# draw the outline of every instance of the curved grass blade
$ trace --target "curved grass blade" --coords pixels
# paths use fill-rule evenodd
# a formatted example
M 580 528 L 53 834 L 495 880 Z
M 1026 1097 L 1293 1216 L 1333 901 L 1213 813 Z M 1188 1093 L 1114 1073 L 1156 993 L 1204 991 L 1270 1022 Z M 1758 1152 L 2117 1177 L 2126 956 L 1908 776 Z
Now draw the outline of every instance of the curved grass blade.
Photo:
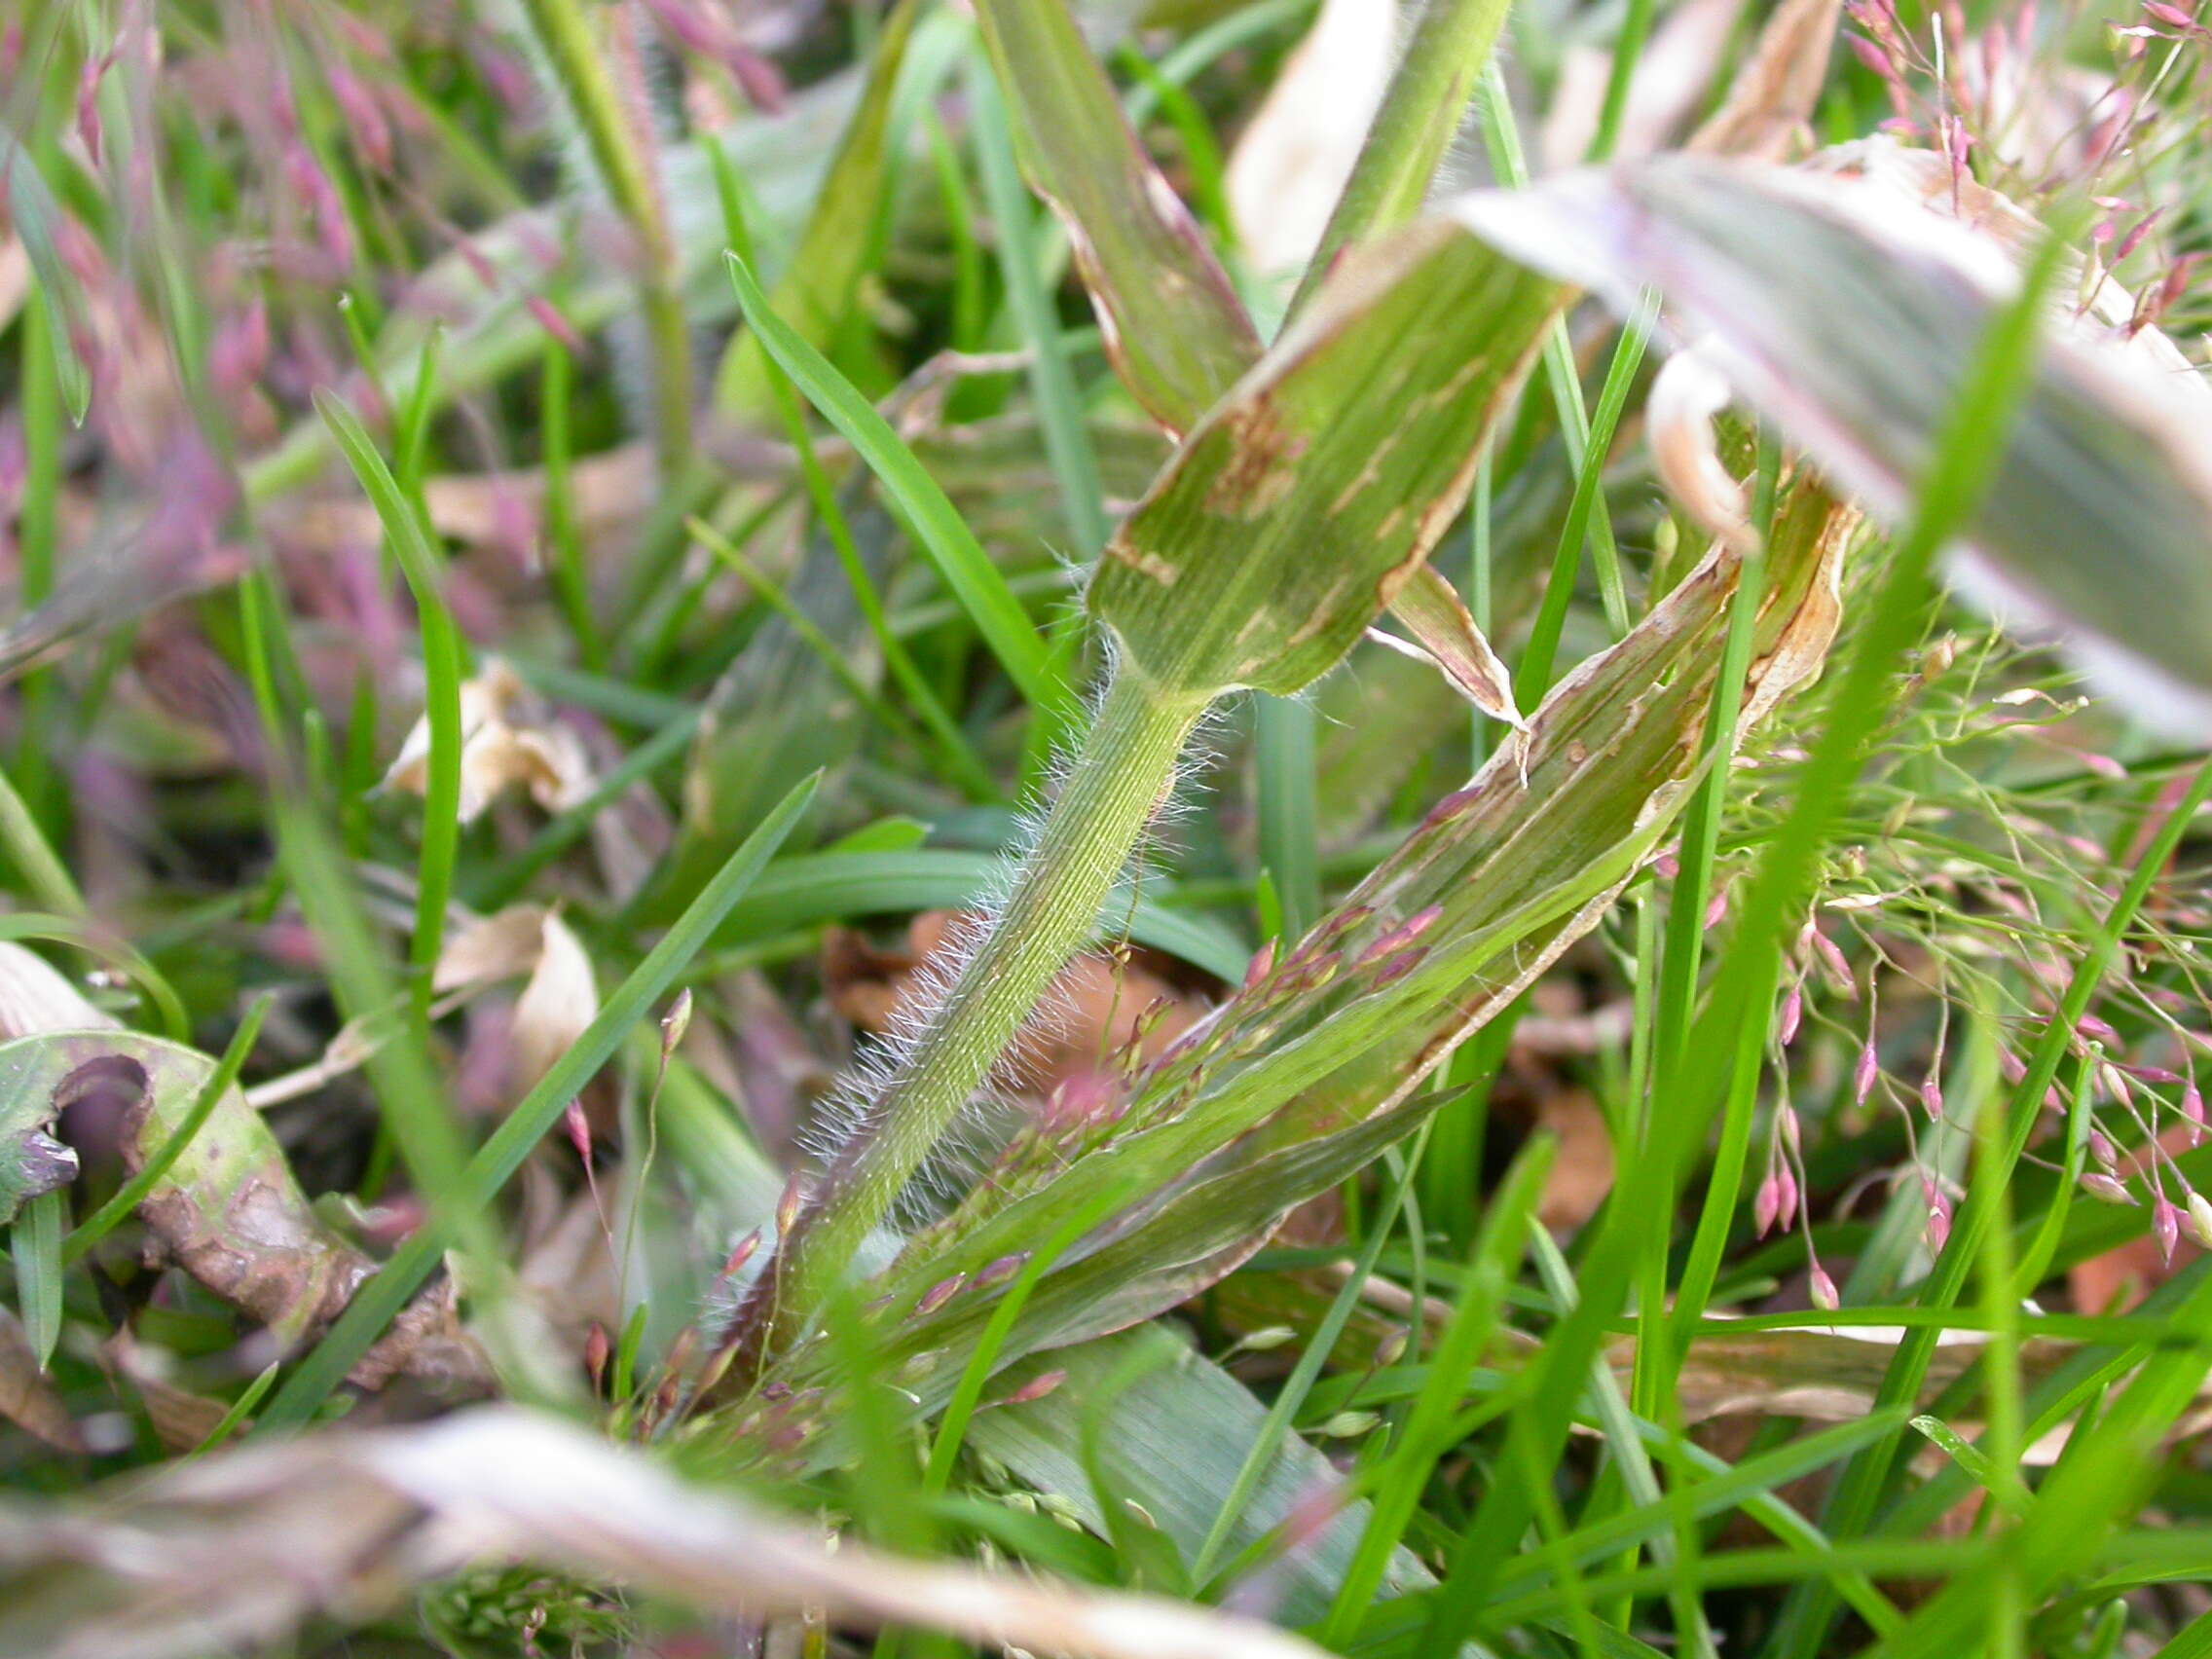
M 458 1199 L 481 1210 L 489 1207 L 535 1146 L 640 1019 L 666 991 L 760 872 L 812 800 L 819 779 L 811 776 L 794 787 L 729 859 L 664 937 L 605 1003 L 586 1030 L 536 1084 L 471 1159 L 460 1182 Z M 256 1432 L 301 1428 L 435 1268 L 449 1240 L 441 1227 L 426 1226 L 415 1233 L 360 1293 L 274 1399 Z
M 996 76 L 1011 110 L 1023 172 L 1064 224 L 1115 367 L 1138 403 L 1170 432 L 1187 433 L 1199 416 L 1260 355 L 1261 342 L 1232 283 L 1189 211 L 1144 152 L 1104 71 L 1078 31 L 1066 0 L 982 0 L 976 9 Z
M 901 511 L 918 540 L 1011 678 L 1037 708 L 1066 714 L 1071 695 L 1050 650 L 1004 579 L 941 490 L 884 419 L 812 345 L 777 315 L 751 270 L 732 252 L 726 257 L 730 278 L 749 322 L 769 354 L 816 407 L 859 452 Z
M 1624 313 L 1646 282 L 1665 295 L 1677 335 L 1695 340 L 1737 389 L 1882 519 L 1901 522 L 1928 468 L 1975 344 L 2019 292 L 2020 276 L 2002 242 L 1936 214 L 1896 184 L 1678 155 L 1601 173 L 1568 174 L 1523 193 L 1477 192 L 1451 208 L 1477 232 L 1538 267 L 1603 290 Z M 2053 330 L 1986 493 L 1956 531 L 1953 571 L 1966 591 L 2000 612 L 2059 633 L 2090 673 L 2144 719 L 2186 736 L 2212 735 L 2212 390 L 2153 329 L 2122 346 L 2092 338 L 2088 327 Z M 2021 238 L 2034 230 L 2017 208 L 1983 191 L 1976 203 Z

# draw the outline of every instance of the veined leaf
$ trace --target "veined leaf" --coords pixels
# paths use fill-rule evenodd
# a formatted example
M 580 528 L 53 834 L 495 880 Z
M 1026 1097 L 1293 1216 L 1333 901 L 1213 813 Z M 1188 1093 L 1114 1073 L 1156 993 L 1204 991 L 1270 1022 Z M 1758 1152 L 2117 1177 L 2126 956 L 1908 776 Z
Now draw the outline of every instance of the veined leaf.
M 1060 1106 L 1012 1143 L 967 1202 L 914 1239 L 878 1279 L 885 1361 L 915 1367 L 903 1383 L 929 1399 L 943 1356 L 972 1343 L 994 1304 L 992 1270 L 1118 1187 L 1145 1194 L 1067 1251 L 1032 1292 L 1006 1350 L 1010 1355 L 1110 1331 L 1175 1304 L 1236 1265 L 1282 1212 L 1418 1125 L 1433 1101 L 1414 1098 L 1431 1067 L 1594 925 L 1667 831 L 1694 775 L 1736 583 L 1737 555 L 1718 550 L 1616 647 L 1577 667 L 1468 788 L 1453 795 L 1287 958 L 1257 976 L 1125 1090 Z M 1836 621 L 1836 570 L 1857 517 L 1800 481 L 1779 514 L 1741 730 L 1750 728 L 1786 690 L 1817 671 Z M 967 1288 L 932 1299 L 929 1292 L 959 1274 Z
M 2019 285 L 2002 242 L 1924 207 L 1914 192 L 1872 181 L 1679 156 L 1605 172 L 1571 173 L 1523 193 L 1479 192 L 1456 200 L 1450 211 L 1517 258 L 1600 290 L 1624 309 L 1647 283 L 1666 297 L 1675 328 L 1826 470 L 1892 521 L 1907 510 L 1974 346 Z M 1953 565 L 1965 590 L 2033 624 L 2057 630 L 2088 670 L 2147 719 L 2189 736 L 2212 730 L 2212 389 L 2151 329 L 2123 347 L 2090 327 L 2053 329 L 1993 481 Z M 1863 147 L 1869 171 L 1879 170 L 1880 149 Z
M 982 0 L 976 8 L 1000 84 L 1014 113 L 1018 153 L 1030 184 L 1051 203 L 1065 227 L 1116 367 L 1140 405 L 1169 430 L 1182 434 L 1260 354 L 1260 339 L 1198 227 L 1138 143 L 1108 79 L 1076 27 L 1066 0 Z
M 1089 591 L 1092 611 L 1116 633 L 1132 671 L 1163 689 L 1206 694 L 1237 686 L 1293 693 L 1332 667 L 1419 568 L 1464 502 L 1483 437 L 1520 383 L 1569 290 L 1497 255 L 1443 221 L 1429 221 L 1352 254 L 1269 354 L 1206 414 L 1104 552 Z
M 122 1106 L 124 1161 L 132 1172 L 158 1156 L 170 1159 L 168 1169 L 141 1200 L 140 1215 L 167 1257 L 221 1297 L 269 1325 L 287 1342 L 336 1314 L 374 1265 L 323 1227 L 299 1187 L 277 1140 L 234 1084 L 217 1099 L 201 1131 L 179 1146 L 172 1143 L 216 1067 L 209 1057 L 184 1046 L 131 1032 L 112 1030 L 30 1036 L 0 1046 L 0 1125 L 48 1125 L 70 1104 L 99 1096 Z

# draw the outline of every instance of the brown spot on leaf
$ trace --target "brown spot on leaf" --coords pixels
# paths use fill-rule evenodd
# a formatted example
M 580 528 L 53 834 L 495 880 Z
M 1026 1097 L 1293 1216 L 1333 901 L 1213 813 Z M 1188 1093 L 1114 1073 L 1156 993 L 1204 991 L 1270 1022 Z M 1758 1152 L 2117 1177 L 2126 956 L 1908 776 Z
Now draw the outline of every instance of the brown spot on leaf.
M 1309 446 L 1306 439 L 1284 428 L 1269 400 L 1264 394 L 1233 406 L 1223 417 L 1221 428 L 1230 450 L 1208 492 L 1206 505 L 1211 510 L 1235 518 L 1257 518 L 1280 501 L 1297 480 L 1296 462 Z

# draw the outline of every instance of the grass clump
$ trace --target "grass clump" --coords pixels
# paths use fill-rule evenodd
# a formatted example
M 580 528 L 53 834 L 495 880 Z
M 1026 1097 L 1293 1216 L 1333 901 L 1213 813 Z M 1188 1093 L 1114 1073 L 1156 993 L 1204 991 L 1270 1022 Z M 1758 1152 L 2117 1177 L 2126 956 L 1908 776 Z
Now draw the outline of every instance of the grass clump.
M 2192 1653 L 2204 1638 L 2200 1415 L 2212 1244 L 2201 812 L 2212 786 L 2212 393 L 2202 381 L 2205 30 L 2183 7 L 2083 18 L 1789 4 L 1751 16 L 1461 3 L 712 5 L 534 0 L 492 13 L 31 10 L 8 39 L 0 389 L 16 603 L 0 653 L 0 1653 L 736 1651 L 1251 1655 Z

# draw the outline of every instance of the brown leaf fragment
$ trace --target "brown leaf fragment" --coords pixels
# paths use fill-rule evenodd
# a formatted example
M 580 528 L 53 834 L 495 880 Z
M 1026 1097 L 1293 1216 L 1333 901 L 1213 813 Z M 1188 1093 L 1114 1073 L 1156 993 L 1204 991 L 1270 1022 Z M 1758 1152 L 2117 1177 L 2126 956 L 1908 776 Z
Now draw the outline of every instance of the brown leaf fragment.
M 158 1438 L 170 1453 L 191 1452 L 206 1442 L 228 1416 L 226 1402 L 183 1387 L 174 1381 L 173 1357 L 165 1350 L 140 1344 L 127 1331 L 120 1331 L 101 1346 L 104 1358 L 137 1394 Z
M 1566 1235 L 1579 1230 L 1600 1209 L 1613 1185 L 1615 1163 L 1611 1132 L 1593 1095 L 1580 1088 L 1559 1088 L 1547 1093 L 1538 1110 L 1537 1128 L 1560 1142 L 1537 1206 L 1538 1219 L 1557 1234 Z
M 1802 142 L 1825 81 L 1842 12 L 1841 0 L 1784 0 L 1762 29 L 1755 48 L 1730 87 L 1726 101 L 1692 135 L 1685 148 L 1695 152 L 1769 160 L 1782 160 L 1792 144 Z
M 57 1451 L 83 1455 L 88 1450 L 77 1425 L 42 1371 L 35 1351 L 15 1311 L 0 1306 L 0 1415 Z

